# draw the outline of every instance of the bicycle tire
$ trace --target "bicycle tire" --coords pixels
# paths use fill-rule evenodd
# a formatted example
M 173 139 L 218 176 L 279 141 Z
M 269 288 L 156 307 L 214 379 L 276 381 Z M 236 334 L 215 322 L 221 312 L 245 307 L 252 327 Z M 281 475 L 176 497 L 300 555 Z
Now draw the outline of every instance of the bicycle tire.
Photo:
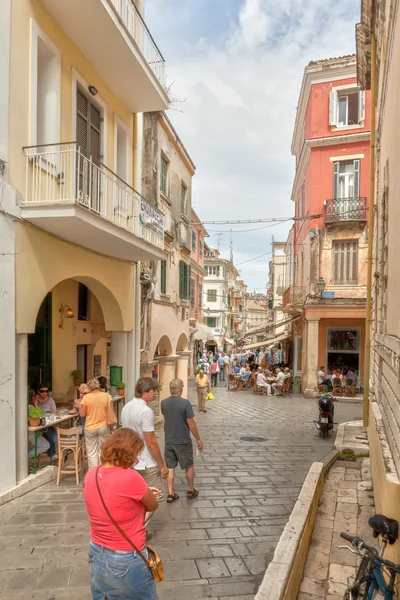
M 347 589 L 344 595 L 343 600 L 355 600 L 362 599 L 364 600 L 368 598 L 369 588 L 369 582 L 366 582 L 366 587 L 361 592 L 361 580 L 364 576 L 368 570 L 370 562 L 370 556 L 364 556 L 359 566 L 353 585 Z M 360 591 L 362 594 L 361 596 Z

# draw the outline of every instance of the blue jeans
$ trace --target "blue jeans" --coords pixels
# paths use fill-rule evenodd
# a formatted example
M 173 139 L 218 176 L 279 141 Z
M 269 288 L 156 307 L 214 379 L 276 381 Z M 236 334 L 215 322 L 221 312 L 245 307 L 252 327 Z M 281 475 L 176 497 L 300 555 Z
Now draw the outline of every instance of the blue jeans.
M 221 366 L 220 367 L 220 381 L 225 381 L 225 365 Z
M 48 455 L 51 459 L 56 453 L 56 449 L 58 442 L 58 438 L 56 429 L 53 427 L 49 427 L 48 429 L 44 431 L 43 436 L 49 443 L 50 445 L 48 452 Z
M 93 600 L 133 600 L 157 600 L 156 585 L 150 570 L 136 551 L 114 551 L 90 542 L 89 553 L 89 567 L 91 591 Z M 147 548 L 141 552 L 147 559 Z

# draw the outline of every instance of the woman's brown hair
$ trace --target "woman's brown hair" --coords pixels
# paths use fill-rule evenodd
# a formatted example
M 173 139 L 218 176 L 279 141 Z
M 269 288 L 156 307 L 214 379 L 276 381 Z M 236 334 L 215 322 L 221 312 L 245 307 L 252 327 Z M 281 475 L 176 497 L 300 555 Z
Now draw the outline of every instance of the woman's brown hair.
M 137 457 L 144 447 L 143 439 L 135 432 L 128 428 L 120 428 L 108 438 L 102 446 L 101 455 L 101 463 L 103 464 L 108 463 L 114 466 L 126 469 L 131 468 L 137 461 Z

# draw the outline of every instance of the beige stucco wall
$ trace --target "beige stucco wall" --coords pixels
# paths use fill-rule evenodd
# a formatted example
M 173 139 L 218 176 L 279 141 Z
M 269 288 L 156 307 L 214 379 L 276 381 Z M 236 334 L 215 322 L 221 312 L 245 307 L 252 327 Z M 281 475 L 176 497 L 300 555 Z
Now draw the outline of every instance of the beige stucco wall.
M 85 284 L 96 296 L 101 306 L 107 331 L 129 331 L 133 329 L 133 264 L 105 257 L 63 241 L 32 226 L 17 222 L 16 236 L 16 333 L 33 333 L 39 308 L 46 294 L 62 281 L 73 278 Z
M 10 181 L 24 197 L 25 191 L 25 156 L 22 147 L 36 143 L 30 139 L 30 86 L 31 20 L 33 19 L 61 52 L 61 118 L 60 137 L 53 142 L 74 142 L 77 134 L 72 130 L 73 68 L 90 85 L 94 85 L 99 92 L 95 100 L 100 98 L 108 105 L 103 124 L 103 138 L 106 142 L 103 160 L 112 170 L 114 166 L 114 117 L 118 116 L 129 129 L 130 142 L 129 147 L 129 163 L 132 168 L 132 144 L 133 116 L 105 84 L 85 57 L 66 35 L 62 29 L 37 0 L 15 0 L 12 4 L 11 39 L 10 74 L 10 114 L 9 127 L 12 134 L 10 138 Z

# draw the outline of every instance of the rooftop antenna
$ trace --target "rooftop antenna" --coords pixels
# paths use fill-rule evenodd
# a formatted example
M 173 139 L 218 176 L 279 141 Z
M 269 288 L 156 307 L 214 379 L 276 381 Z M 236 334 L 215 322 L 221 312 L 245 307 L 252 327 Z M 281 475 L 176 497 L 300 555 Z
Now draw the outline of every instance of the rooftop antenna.
M 233 249 L 232 232 L 232 228 L 230 231 L 230 261 L 233 265 Z

